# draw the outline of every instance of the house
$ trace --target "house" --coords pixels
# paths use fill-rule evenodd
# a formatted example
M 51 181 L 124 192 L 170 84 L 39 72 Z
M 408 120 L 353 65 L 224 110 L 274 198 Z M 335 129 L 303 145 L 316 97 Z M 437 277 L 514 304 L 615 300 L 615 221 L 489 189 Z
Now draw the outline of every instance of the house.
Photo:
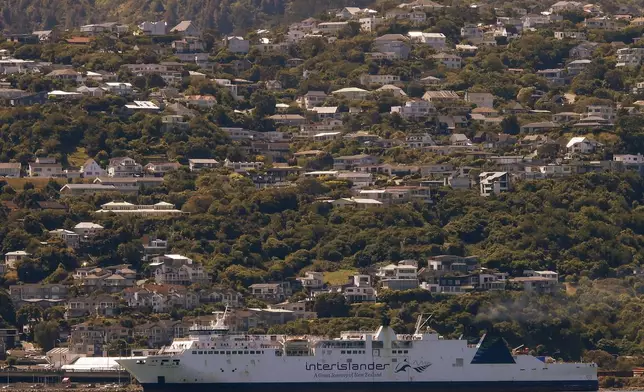
M 86 160 L 80 169 L 81 176 L 84 178 L 95 178 L 100 176 L 104 176 L 106 172 L 95 160 L 90 158 Z
M 272 120 L 277 124 L 281 124 L 289 126 L 298 126 L 307 122 L 306 118 L 298 114 L 276 114 L 271 116 L 267 117 L 268 119 Z
M 572 48 L 569 52 L 569 57 L 572 59 L 586 59 L 591 58 L 593 53 L 600 44 L 593 42 L 584 42 Z
M 216 288 L 203 290 L 199 294 L 199 301 L 202 303 L 219 303 L 225 306 L 232 308 L 238 308 L 243 306 L 243 298 L 244 298 L 242 294 L 234 290 L 226 288 L 222 288 L 214 287 Z
M 375 90 L 376 93 L 391 93 L 394 97 L 405 98 L 407 97 L 407 95 L 402 88 L 399 87 L 394 85 L 388 84 L 387 84 Z
M 6 252 L 4 259 L 4 263 L 7 269 L 15 269 L 17 263 L 21 262 L 23 259 L 28 258 L 31 254 L 23 250 L 17 251 Z
M 191 324 L 184 321 L 160 320 L 158 321 L 145 323 L 135 326 L 133 332 L 133 336 L 141 338 L 145 340 L 149 348 L 160 348 L 173 342 L 174 339 L 187 337 Z M 165 309 L 165 306 L 155 308 L 155 312 L 161 312 L 157 309 Z
M 481 196 L 489 196 L 493 194 L 498 194 L 502 192 L 506 192 L 510 190 L 510 178 L 509 173 L 505 172 L 484 172 L 479 174 L 480 192 Z
M 521 133 L 529 133 L 546 132 L 553 129 L 558 128 L 558 125 L 551 121 L 547 121 L 543 122 L 538 122 L 525 124 L 521 126 Z
M 464 134 L 456 133 L 451 135 L 449 139 L 450 145 L 459 146 L 472 146 L 472 141 Z
M 559 112 L 561 113 L 556 113 L 552 115 L 552 121 L 559 124 L 566 123 L 570 123 L 574 122 L 579 121 L 581 117 L 581 113 L 569 112 Z
M 644 56 L 644 48 L 632 48 L 628 47 L 626 48 L 622 48 L 617 50 L 617 62 L 616 67 L 639 67 L 642 63 Z
M 94 184 L 65 184 L 58 192 L 63 196 L 80 196 L 88 194 L 93 194 L 105 192 L 117 192 L 121 191 L 112 185 Z
M 76 92 L 81 94 L 85 96 L 94 97 L 103 97 L 105 94 L 105 90 L 99 87 L 93 87 L 81 86 L 76 89 Z
M 558 282 L 558 275 L 556 272 L 548 271 L 536 271 L 528 270 L 524 272 L 524 277 L 513 278 L 508 281 L 516 287 L 522 288 L 525 292 L 537 294 L 550 294 L 558 292 L 561 288 Z
M 376 292 L 372 285 L 371 275 L 354 275 L 348 279 L 350 279 L 349 283 L 335 289 L 334 291 L 342 293 L 348 303 L 371 302 L 375 302 L 376 298 Z
M 431 189 L 429 187 L 421 186 L 393 186 L 382 189 L 366 189 L 360 190 L 359 194 L 360 198 L 366 198 L 378 201 L 387 206 L 391 205 L 402 204 L 410 202 L 417 202 L 425 204 L 432 203 Z
M 144 177 L 98 177 L 94 179 L 93 184 L 100 185 L 114 186 L 117 191 L 123 193 L 138 193 L 140 188 L 160 186 L 164 183 L 164 179 L 159 177 L 146 176 Z
M 560 13 L 568 11 L 583 11 L 583 3 L 575 1 L 569 1 L 565 0 L 563 1 L 559 1 L 553 4 L 549 9 L 551 13 Z
M 319 33 L 331 35 L 337 35 L 341 31 L 346 29 L 350 26 L 348 22 L 324 22 L 317 24 L 316 28 Z
M 451 103 L 460 100 L 459 95 L 453 91 L 449 91 L 443 90 L 441 91 L 426 91 L 422 98 L 422 99 L 434 104 L 439 103 Z
M 349 87 L 347 88 L 343 88 L 332 92 L 332 95 L 336 96 L 340 96 L 350 100 L 362 100 L 367 98 L 370 94 L 370 92 L 366 90 L 354 87 Z
M 331 107 L 314 107 L 310 109 L 312 112 L 316 113 L 318 119 L 322 120 L 327 119 L 340 119 L 342 113 L 338 110 L 338 106 Z
M 142 260 L 146 262 L 152 257 L 159 256 L 166 253 L 168 249 L 168 241 L 156 238 L 150 238 L 147 236 L 143 236 L 143 256 Z
M 415 289 L 419 287 L 418 274 L 418 268 L 417 263 L 413 260 L 404 260 L 397 264 L 391 264 L 379 268 L 376 274 L 380 281 L 379 282 L 380 287 L 384 289 L 397 290 L 406 290 Z
M 185 214 L 181 211 L 176 209 L 174 205 L 166 202 L 159 202 L 153 205 L 136 205 L 126 202 L 110 202 L 101 205 L 101 209 L 96 211 L 97 214 L 108 214 L 110 213 L 118 215 L 137 216 L 179 216 Z
M 66 175 L 62 168 L 61 164 L 56 162 L 55 158 L 38 157 L 35 162 L 30 162 L 28 165 L 28 177 L 53 177 L 55 178 L 66 177 Z
M 82 82 L 82 75 L 74 70 L 70 68 L 64 68 L 60 69 L 54 70 L 47 74 L 46 77 L 56 80 L 61 81 Z
M 555 85 L 561 85 L 565 83 L 565 69 L 546 69 L 544 70 L 540 70 L 536 72 L 537 75 L 542 77 L 546 79 L 550 84 Z
M 615 30 L 618 28 L 618 24 L 616 20 L 611 19 L 605 16 L 603 17 L 588 18 L 584 20 L 584 25 L 587 29 L 610 30 Z
M 404 36 L 400 34 L 386 34 L 375 39 L 373 45 L 374 51 L 384 53 L 392 53 L 396 59 L 407 59 L 410 53 L 411 49 L 408 42 L 408 39 Z
M 426 33 L 418 31 L 409 31 L 408 34 L 411 43 L 415 43 L 427 45 L 438 51 L 444 50 L 446 47 L 446 36 L 442 33 Z
M 133 159 L 128 157 L 119 157 L 110 159 L 107 170 L 109 177 L 132 177 L 141 175 L 143 170 L 142 166 Z
M 448 69 L 453 70 L 462 69 L 462 58 L 458 55 L 446 53 L 440 53 L 430 57 L 443 65 Z
M 136 100 L 131 103 L 124 105 L 125 110 L 131 113 L 140 111 L 145 112 L 158 112 L 161 108 L 152 101 L 140 101 Z
M 101 232 L 104 228 L 103 226 L 90 222 L 81 222 L 74 226 L 73 231 L 80 236 L 80 240 L 83 241 L 88 239 L 96 235 Z
M 151 275 L 157 284 L 189 285 L 199 283 L 210 283 L 210 277 L 206 272 L 202 264 L 193 262 L 191 258 L 176 254 L 165 254 L 167 255 L 158 256 L 152 259 L 150 266 Z
M 327 200 L 334 207 L 338 207 L 342 208 L 347 207 L 352 207 L 358 209 L 365 209 L 375 207 L 382 207 L 384 204 L 380 201 L 374 199 L 364 198 L 358 198 L 353 197 L 349 198 L 342 198 L 334 200 Z
M 290 284 L 287 282 L 283 282 L 279 283 L 261 283 L 250 285 L 249 288 L 250 294 L 254 297 L 265 301 L 274 302 L 283 302 L 284 300 L 292 295 L 292 290 Z
M 9 295 L 14 305 L 17 308 L 27 304 L 34 304 L 43 307 L 55 306 L 64 302 L 68 297 L 68 286 L 60 284 L 45 284 L 37 283 L 35 284 L 21 284 L 9 286 Z
M 378 26 L 384 23 L 386 18 L 371 16 L 370 17 L 364 18 L 360 18 L 358 21 L 361 27 L 361 30 L 365 32 L 374 32 Z
M 231 170 L 237 173 L 245 173 L 249 171 L 256 171 L 261 170 L 264 166 L 264 162 L 237 162 L 226 159 L 223 164 L 223 167 Z
M 391 113 L 397 113 L 403 118 L 407 120 L 421 120 L 426 119 L 434 114 L 436 110 L 433 104 L 425 100 L 419 99 L 412 99 L 405 102 L 404 106 L 391 106 Z
M 166 313 L 174 309 L 193 309 L 199 305 L 199 295 L 193 290 L 180 285 L 166 284 L 146 284 L 139 287 L 126 289 L 123 296 L 129 307 L 137 309 L 146 308 L 156 313 Z
M 306 271 L 304 277 L 300 277 L 296 278 L 301 284 L 304 289 L 309 290 L 317 290 L 322 289 L 325 285 L 322 272 Z
M 223 39 L 223 44 L 225 48 L 229 51 L 233 53 L 238 53 L 247 54 L 250 50 L 250 41 L 246 40 L 242 37 L 236 36 L 229 36 Z
M 352 189 L 359 189 L 373 185 L 373 177 L 371 173 L 357 172 L 339 172 L 336 177 L 339 180 L 344 180 L 348 181 L 352 183 Z
M 361 84 L 367 86 L 371 84 L 381 85 L 398 83 L 401 81 L 400 76 L 394 75 L 376 75 L 362 74 L 359 79 Z
M 65 305 L 65 311 L 64 315 L 65 319 L 93 316 L 112 317 L 118 314 L 117 309 L 119 304 L 118 300 L 109 295 L 104 294 L 93 297 L 82 297 L 69 299 Z
M 167 22 L 163 21 L 153 22 L 149 22 L 147 21 L 142 23 L 138 26 L 141 34 L 144 35 L 154 36 L 165 35 L 167 34 Z
M 561 40 L 568 39 L 575 40 L 584 41 L 588 38 L 585 32 L 575 31 L 555 31 L 554 34 L 555 39 Z
M 176 54 L 186 55 L 188 58 L 192 56 L 198 56 L 198 53 L 202 52 L 206 49 L 204 43 L 199 37 L 185 37 L 180 40 L 176 40 L 172 42 L 172 47 Z M 180 56 L 177 57 L 181 58 Z
M 333 168 L 336 170 L 350 170 L 358 166 L 375 164 L 379 161 L 377 157 L 365 154 L 361 154 L 357 155 L 347 156 L 334 157 Z
M 610 122 L 614 122 L 617 118 L 617 114 L 615 108 L 610 105 L 588 105 L 586 108 L 586 113 L 582 117 L 582 119 L 592 117 L 598 117 Z
M 477 108 L 494 108 L 494 95 L 490 93 L 480 92 L 478 93 L 469 91 L 465 93 L 464 100 L 469 103 L 475 104 Z
M 103 33 L 125 34 L 129 31 L 129 26 L 121 24 L 114 22 L 108 22 L 106 23 L 95 24 L 91 24 L 85 25 L 80 27 L 80 32 L 85 33 L 91 35 L 97 35 Z
M 306 109 L 310 109 L 314 107 L 322 106 L 328 97 L 328 95 L 322 91 L 308 91 L 306 94 L 298 98 L 299 105 Z
M 571 76 L 575 76 L 581 74 L 592 62 L 591 60 L 587 59 L 581 59 L 579 60 L 575 60 L 569 63 L 566 67 L 567 74 Z
M 117 323 L 116 324 L 106 325 L 88 321 L 83 323 L 72 326 L 68 345 L 71 353 L 79 354 L 83 354 L 90 357 L 95 356 L 99 357 L 106 356 L 105 345 L 113 341 L 121 339 L 126 341 L 132 337 L 132 331 L 128 328 L 124 327 Z
M 3 177 L 17 178 L 21 177 L 21 164 L 19 163 L 0 163 L 0 176 Z
M 190 171 L 195 172 L 205 169 L 212 169 L 218 167 L 219 163 L 217 160 L 213 159 L 198 159 L 194 158 L 196 159 L 189 159 L 189 167 Z
M 428 132 L 423 134 L 414 134 L 406 136 L 405 141 L 405 146 L 408 148 L 421 148 L 429 146 L 433 146 L 437 145 L 432 136 Z
M 644 164 L 644 155 L 638 153 L 637 155 L 625 154 L 615 154 L 613 157 L 613 161 L 617 162 L 621 162 L 625 164 L 626 165 L 639 165 Z
M 170 33 L 175 33 L 180 35 L 183 37 L 195 37 L 200 36 L 200 32 L 198 28 L 192 23 L 194 22 L 187 20 L 189 21 L 182 21 L 177 25 L 170 30 Z
M 150 163 L 144 166 L 143 170 L 150 175 L 157 177 L 163 177 L 167 172 L 178 170 L 181 166 L 181 164 L 177 162 L 156 162 Z
M 80 246 L 80 236 L 73 231 L 63 229 L 50 230 L 48 235 L 59 238 L 69 247 L 75 249 Z
M 112 94 L 120 96 L 127 96 L 132 95 L 134 91 L 133 87 L 131 83 L 123 82 L 107 82 L 101 87 L 106 91 Z
M 385 19 L 389 19 L 408 20 L 415 24 L 426 22 L 427 16 L 425 12 L 418 10 L 407 10 L 400 8 L 395 8 L 388 11 L 385 15 Z
M 587 154 L 595 152 L 597 148 L 602 146 L 602 144 L 586 137 L 572 137 L 566 145 L 567 152 L 570 154 Z

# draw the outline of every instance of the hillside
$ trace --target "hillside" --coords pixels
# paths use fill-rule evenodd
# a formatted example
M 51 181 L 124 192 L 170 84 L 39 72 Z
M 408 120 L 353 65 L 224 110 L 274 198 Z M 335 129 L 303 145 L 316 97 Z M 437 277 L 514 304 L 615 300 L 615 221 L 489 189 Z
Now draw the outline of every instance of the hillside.
M 367 0 L 333 0 L 322 2 L 307 0 L 147 0 L 140 1 L 128 0 L 21 0 L 17 2 L 10 0 L 1 0 L 0 28 L 13 33 L 24 32 L 41 29 L 49 29 L 55 26 L 67 29 L 79 26 L 83 24 L 117 21 L 124 23 L 138 23 L 144 20 L 164 20 L 173 25 L 183 19 L 194 20 L 202 28 L 215 30 L 223 33 L 242 32 L 256 26 L 300 19 L 305 18 L 335 7 L 340 8 L 347 5 L 362 6 L 372 3 Z

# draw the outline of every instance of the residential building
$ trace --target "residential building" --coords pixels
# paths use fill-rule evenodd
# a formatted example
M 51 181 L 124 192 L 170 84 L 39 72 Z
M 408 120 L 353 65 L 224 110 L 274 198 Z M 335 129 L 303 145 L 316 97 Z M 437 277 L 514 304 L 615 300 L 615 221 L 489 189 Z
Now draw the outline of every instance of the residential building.
M 153 257 L 162 255 L 168 252 L 168 241 L 166 240 L 155 238 L 150 238 L 147 236 L 143 236 L 143 256 L 142 260 L 146 262 Z
M 18 178 L 21 177 L 21 166 L 23 166 L 19 163 L 0 163 L 0 177 Z
M 425 100 L 434 104 L 441 103 L 443 104 L 448 103 L 452 103 L 460 100 L 459 95 L 453 91 L 442 90 L 440 91 L 426 91 L 422 98 Z
M 613 161 L 619 162 L 623 162 L 625 165 L 634 164 L 644 164 L 644 155 L 638 153 L 637 155 L 623 154 L 617 154 L 613 156 Z
M 165 202 L 159 202 L 153 205 L 136 205 L 126 202 L 110 202 L 101 205 L 101 209 L 96 211 L 97 214 L 110 214 L 133 216 L 179 216 L 185 214 L 180 210 L 176 209 L 173 204 Z
M 200 30 L 195 26 L 193 22 L 188 20 L 189 21 L 182 21 L 177 25 L 170 30 L 170 33 L 176 33 L 184 37 L 195 37 L 200 36 Z
M 437 145 L 432 136 L 427 133 L 422 134 L 414 134 L 406 136 L 405 143 L 406 148 L 420 148 Z
M 227 168 L 234 171 L 238 173 L 245 173 L 249 171 L 256 171 L 261 170 L 264 166 L 264 162 L 236 162 L 226 159 L 223 164 L 223 167 Z
M 165 35 L 167 34 L 167 22 L 163 21 L 155 22 L 149 22 L 147 21 L 142 23 L 138 26 L 141 34 L 144 35 L 154 36 Z
M 582 73 L 592 62 L 591 60 L 587 59 L 581 59 L 579 60 L 575 60 L 569 63 L 566 67 L 567 74 L 570 76 L 576 76 Z
M 80 236 L 80 240 L 83 241 L 95 236 L 96 235 L 101 232 L 104 228 L 103 226 L 90 222 L 82 222 L 73 227 L 73 231 Z
M 69 247 L 75 249 L 80 246 L 80 235 L 72 231 L 64 229 L 58 229 L 49 231 L 49 235 L 55 237 L 59 238 Z
M 446 53 L 439 53 L 430 57 L 435 60 L 444 66 L 448 69 L 453 70 L 462 69 L 462 58 L 458 55 Z
M 138 176 L 142 174 L 143 170 L 142 166 L 133 159 L 128 157 L 110 158 L 109 164 L 107 170 L 109 177 L 131 177 Z
M 284 300 L 292 295 L 292 290 L 290 284 L 287 282 L 283 282 L 279 283 L 262 283 L 254 284 L 249 286 L 250 293 L 252 296 L 265 301 L 274 302 L 283 302 Z
M 243 306 L 243 295 L 240 293 L 234 290 L 226 288 L 220 288 L 216 287 L 212 289 L 202 290 L 199 294 L 199 299 L 201 303 L 219 303 L 224 305 L 230 308 L 239 308 Z
M 593 53 L 600 44 L 593 42 L 584 42 L 572 48 L 569 52 L 569 57 L 572 59 L 587 59 L 591 58 Z
M 342 293 L 348 303 L 371 302 L 375 302 L 376 298 L 376 292 L 372 284 L 371 276 L 367 275 L 355 275 L 350 278 L 350 282 L 331 291 L 334 291 Z
M 585 32 L 575 31 L 555 31 L 554 33 L 554 37 L 559 40 L 569 39 L 574 40 L 584 41 L 588 38 L 587 37 Z
M 304 289 L 311 290 L 318 290 L 323 288 L 325 284 L 322 272 L 306 271 L 304 277 L 300 277 L 296 279 L 301 283 L 301 284 Z
M 277 124 L 283 124 L 289 126 L 298 126 L 306 123 L 308 119 L 298 114 L 277 114 L 267 117 L 267 118 L 273 121 Z
M 116 191 L 123 193 L 137 193 L 140 188 L 147 188 L 159 186 L 164 183 L 164 179 L 159 177 L 147 176 L 143 177 L 98 177 L 93 181 L 93 185 L 113 186 Z
M 642 63 L 644 56 L 644 48 L 632 48 L 628 47 L 626 48 L 622 48 L 617 50 L 617 62 L 616 67 L 639 67 Z
M 582 117 L 582 119 L 587 118 L 593 117 L 597 117 L 601 118 L 610 122 L 614 122 L 617 118 L 617 114 L 615 108 L 609 105 L 588 105 L 586 108 L 586 113 Z
M 21 262 L 23 259 L 28 258 L 31 254 L 23 250 L 19 250 L 17 251 L 13 251 L 5 253 L 4 258 L 4 263 L 7 269 L 15 269 L 17 263 Z
M 419 99 L 412 99 L 405 102 L 404 106 L 391 106 L 391 113 L 397 113 L 403 118 L 407 120 L 421 120 L 426 119 L 431 116 L 435 114 L 436 110 L 433 104 L 425 100 Z
M 298 98 L 300 105 L 306 109 L 310 109 L 314 107 L 322 106 L 328 97 L 328 95 L 322 91 L 308 91 L 306 94 Z
M 17 308 L 27 304 L 35 304 L 44 307 L 54 306 L 60 304 L 66 300 L 68 296 L 68 286 L 60 284 L 45 284 L 38 283 L 34 284 L 21 284 L 9 286 L 9 294 L 13 303 Z
M 131 83 L 123 82 L 106 82 L 102 87 L 102 89 L 114 95 L 123 96 L 128 96 L 134 94 L 134 89 Z
M 540 70 L 536 72 L 538 76 L 545 78 L 550 84 L 555 85 L 561 85 L 565 84 L 565 69 L 546 69 L 544 70 Z
M 566 147 L 568 154 L 587 154 L 595 152 L 602 144 L 586 137 L 572 137 L 566 145 Z
M 325 22 L 321 23 L 318 23 L 316 28 L 319 33 L 331 35 L 337 35 L 341 31 L 348 28 L 349 24 L 348 22 Z
M 375 39 L 373 46 L 375 52 L 389 53 L 393 53 L 394 57 L 398 59 L 407 59 L 411 50 L 407 38 L 400 34 L 386 34 Z
M 360 190 L 359 194 L 360 198 L 365 198 L 380 201 L 384 206 L 402 204 L 415 201 L 421 203 L 427 204 L 432 203 L 431 190 L 429 187 L 419 186 L 396 186 L 382 189 L 366 189 Z
M 361 154 L 357 155 L 347 156 L 342 156 L 334 158 L 333 168 L 336 170 L 351 170 L 357 166 L 376 164 L 378 161 L 377 157 L 365 154 Z
M 520 129 L 522 133 L 530 133 L 545 132 L 559 127 L 559 125 L 551 121 L 547 121 L 543 122 L 530 123 L 522 125 Z
M 61 81 L 82 82 L 82 75 L 73 69 L 71 68 L 63 68 L 61 69 L 57 69 L 52 71 L 45 76 L 55 80 Z
M 90 158 L 91 159 L 86 160 L 84 164 L 81 166 L 80 171 L 82 178 L 94 178 L 102 176 L 105 176 L 106 172 L 95 160 Z
M 470 146 L 473 144 L 471 140 L 464 134 L 458 133 L 456 133 L 451 135 L 449 139 L 450 143 L 450 145 L 457 146 Z
M 418 268 L 417 263 L 413 260 L 404 260 L 397 264 L 391 264 L 379 268 L 376 275 L 380 280 L 379 284 L 381 288 L 393 290 L 406 290 L 418 288 L 419 284 L 418 277 Z
M 108 23 L 93 24 L 85 25 L 80 27 L 80 32 L 85 33 L 91 35 L 97 35 L 103 33 L 125 34 L 129 31 L 129 26 L 121 24 L 114 22 L 106 22 Z
M 587 18 L 584 22 L 584 26 L 588 29 L 609 30 L 616 30 L 618 26 L 617 21 L 604 16 L 604 17 Z
M 365 74 L 360 76 L 360 84 L 367 86 L 371 84 L 381 85 L 398 83 L 401 81 L 400 76 L 394 75 L 371 75 Z
M 411 43 L 415 43 L 427 45 L 438 51 L 444 50 L 446 47 L 446 36 L 442 33 L 427 33 L 416 31 L 410 31 L 408 33 Z
M 152 162 L 143 167 L 146 173 L 155 177 L 163 177 L 166 173 L 177 170 L 181 167 L 181 164 L 177 162 Z
M 465 93 L 464 100 L 469 103 L 474 104 L 479 108 L 494 108 L 494 95 L 490 93 L 482 92 L 469 92 L 469 91 Z
M 59 193 L 64 197 L 76 196 L 80 196 L 88 194 L 93 194 L 107 192 L 119 192 L 121 191 L 112 185 L 92 184 L 66 184 L 60 189 Z
M 359 189 L 367 187 L 373 185 L 374 180 L 371 173 L 359 172 L 339 172 L 336 177 L 339 180 L 343 180 L 351 182 L 352 186 L 352 189 Z
M 390 10 L 385 14 L 385 18 L 389 19 L 408 20 L 415 24 L 422 23 L 426 21 L 427 17 L 426 13 L 420 10 L 407 10 L 400 8 L 395 8 Z
M 570 11 L 583 11 L 583 3 L 575 1 L 569 1 L 565 0 L 563 1 L 558 1 L 550 7 L 550 12 L 555 13 L 560 13 Z
M 556 272 L 548 271 L 536 271 L 528 270 L 524 272 L 524 277 L 513 278 L 509 280 L 511 284 L 522 289 L 528 293 L 541 294 L 550 294 L 555 293 L 561 290 L 561 286 L 558 282 L 558 275 Z
M 166 284 L 146 284 L 139 287 L 134 287 L 126 289 L 123 296 L 129 307 L 137 309 L 147 309 L 157 313 L 167 313 L 174 309 L 186 309 L 190 310 L 199 306 L 199 295 L 193 290 L 180 285 Z
M 341 96 L 348 99 L 353 100 L 363 100 L 367 98 L 370 94 L 370 92 L 366 90 L 354 87 L 350 87 L 346 88 L 343 88 L 332 92 L 332 95 L 337 96 Z
M 65 311 L 64 315 L 65 319 L 76 318 L 90 316 L 94 316 L 111 317 L 117 315 L 118 300 L 109 295 L 104 294 L 93 297 L 80 297 L 69 299 L 65 305 Z
M 189 159 L 189 167 L 190 171 L 194 171 L 195 172 L 205 169 L 211 169 L 215 168 L 219 166 L 219 162 L 217 160 L 213 159 Z
M 506 192 L 510 190 L 510 178 L 509 173 L 505 172 L 484 172 L 479 174 L 480 192 L 481 196 L 489 196 L 493 194 L 498 194 L 502 192 Z
M 233 53 L 238 53 L 247 54 L 250 49 L 250 41 L 246 40 L 242 37 L 236 36 L 229 36 L 223 39 L 223 43 L 227 50 Z
M 132 335 L 132 331 L 128 328 L 124 327 L 117 323 L 109 325 L 101 324 L 95 324 L 90 321 L 84 323 L 73 325 L 71 329 L 69 344 L 70 353 L 84 354 L 87 356 L 106 356 L 106 345 L 115 340 L 123 339 L 128 340 Z
M 189 285 L 197 283 L 206 283 L 210 282 L 210 277 L 206 272 L 202 264 L 193 262 L 191 258 L 176 254 L 167 254 L 162 256 L 158 256 L 152 259 L 150 266 L 150 272 L 156 283 L 161 284 Z
M 361 30 L 365 32 L 374 32 L 378 26 L 384 23 L 386 19 L 379 17 L 372 16 L 370 17 L 364 18 L 360 18 L 358 22 L 359 22 L 361 26 Z
M 61 164 L 56 162 L 55 158 L 38 157 L 35 162 L 30 162 L 28 165 L 28 177 L 53 177 L 55 178 L 66 177 L 66 175 L 62 168 Z

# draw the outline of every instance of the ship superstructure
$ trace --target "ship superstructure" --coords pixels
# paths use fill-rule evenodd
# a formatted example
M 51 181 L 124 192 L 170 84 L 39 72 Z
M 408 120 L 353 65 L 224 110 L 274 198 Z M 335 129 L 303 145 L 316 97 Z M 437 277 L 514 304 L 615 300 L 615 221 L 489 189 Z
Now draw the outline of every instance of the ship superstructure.
M 193 326 L 188 338 L 178 338 L 155 355 L 144 357 L 121 358 L 117 361 L 142 384 L 145 391 L 178 391 L 182 388 L 207 391 L 254 389 L 284 392 L 285 388 L 302 387 L 309 391 L 327 391 L 343 388 L 352 391 L 371 391 L 394 387 L 417 390 L 535 391 L 594 391 L 598 389 L 596 365 L 589 363 L 560 363 L 524 354 L 511 353 L 503 340 L 484 337 L 474 346 L 463 340 L 444 339 L 433 331 L 421 331 L 423 323 L 419 321 L 415 333 L 408 335 L 396 334 L 391 327 L 384 325 L 373 331 L 343 332 L 338 339 L 304 336 L 230 334 L 222 319 L 207 326 Z

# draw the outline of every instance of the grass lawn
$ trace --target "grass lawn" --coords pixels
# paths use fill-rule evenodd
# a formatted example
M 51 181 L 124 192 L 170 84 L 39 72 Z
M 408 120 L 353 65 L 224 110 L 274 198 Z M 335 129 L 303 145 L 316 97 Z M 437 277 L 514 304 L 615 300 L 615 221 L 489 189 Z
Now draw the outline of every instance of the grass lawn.
M 330 285 L 341 285 L 347 283 L 349 277 L 357 273 L 357 271 L 355 270 L 342 269 L 337 271 L 331 272 L 324 272 L 324 282 Z

